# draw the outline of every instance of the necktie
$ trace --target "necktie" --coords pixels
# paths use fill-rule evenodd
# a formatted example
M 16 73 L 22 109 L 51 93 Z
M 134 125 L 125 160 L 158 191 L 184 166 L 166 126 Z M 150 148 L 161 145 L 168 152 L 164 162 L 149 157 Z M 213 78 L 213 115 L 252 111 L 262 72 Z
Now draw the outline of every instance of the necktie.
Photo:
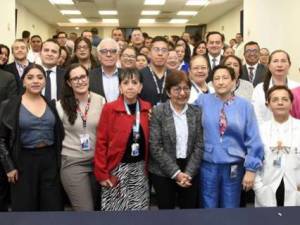
M 216 65 L 216 58 L 213 58 L 212 61 L 212 68 L 213 70 Z
M 50 101 L 51 99 L 51 86 L 50 73 L 52 72 L 51 70 L 47 70 L 46 73 L 47 74 L 46 79 L 45 95 L 45 98 Z
M 253 83 L 254 73 L 253 74 L 254 67 L 249 67 L 249 81 Z

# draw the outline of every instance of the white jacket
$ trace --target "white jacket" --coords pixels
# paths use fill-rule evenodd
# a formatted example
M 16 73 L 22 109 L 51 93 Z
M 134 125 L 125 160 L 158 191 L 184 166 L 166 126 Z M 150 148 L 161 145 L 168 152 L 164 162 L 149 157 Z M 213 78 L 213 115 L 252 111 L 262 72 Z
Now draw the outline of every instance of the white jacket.
M 295 119 L 290 116 L 288 120 L 282 124 L 277 123 L 273 118 L 262 125 L 260 127 L 261 136 L 264 143 L 265 157 L 262 170 L 257 171 L 254 185 L 255 197 L 255 207 L 268 207 L 277 206 L 276 197 L 276 191 L 278 188 L 282 179 L 284 180 L 285 189 L 284 206 L 300 206 L 300 192 L 296 190 L 300 185 L 300 120 Z M 278 145 L 278 139 L 283 144 L 281 145 L 291 147 L 284 150 L 282 149 L 278 151 L 274 147 Z M 274 166 L 274 160 L 278 160 L 281 156 L 281 166 Z

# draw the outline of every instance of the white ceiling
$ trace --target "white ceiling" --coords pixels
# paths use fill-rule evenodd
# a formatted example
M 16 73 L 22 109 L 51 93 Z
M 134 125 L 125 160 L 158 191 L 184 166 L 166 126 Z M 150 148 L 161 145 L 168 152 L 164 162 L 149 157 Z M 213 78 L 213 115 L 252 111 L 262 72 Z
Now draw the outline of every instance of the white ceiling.
M 210 0 L 208 5 L 206 7 L 202 6 L 186 6 L 185 4 L 187 0 L 166 0 L 165 4 L 161 6 L 156 6 L 144 5 L 144 0 L 73 0 L 75 4 L 73 5 L 53 5 L 47 0 L 38 0 L 34 1 L 30 0 L 17 0 L 17 3 L 22 5 L 34 14 L 40 17 L 51 25 L 65 27 L 86 26 L 84 27 L 93 26 L 114 26 L 117 24 L 105 24 L 100 21 L 104 18 L 115 18 L 119 19 L 119 26 L 124 27 L 134 27 L 139 26 L 138 20 L 142 18 L 156 18 L 157 23 L 153 25 L 142 25 L 145 26 L 166 26 L 167 24 L 170 26 L 182 26 L 182 24 L 169 25 L 168 20 L 176 18 L 180 18 L 189 19 L 187 25 L 206 24 L 210 22 L 243 3 L 243 0 Z M 118 10 L 118 16 L 102 16 L 98 14 L 98 10 Z M 65 9 L 80 10 L 83 15 L 62 15 L 59 10 L 67 10 Z M 141 10 L 160 10 L 160 14 L 156 16 L 141 16 Z M 75 24 L 69 22 L 68 18 L 85 18 L 88 20 L 89 24 Z M 195 16 L 177 16 L 176 13 L 181 10 L 188 11 L 196 11 L 199 13 Z

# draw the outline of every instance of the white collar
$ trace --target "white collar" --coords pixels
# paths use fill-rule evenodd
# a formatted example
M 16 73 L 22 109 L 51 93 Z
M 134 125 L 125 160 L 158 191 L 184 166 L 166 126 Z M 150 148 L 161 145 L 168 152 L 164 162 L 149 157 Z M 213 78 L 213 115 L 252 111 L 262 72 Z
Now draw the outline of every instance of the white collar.
M 188 108 L 188 104 L 186 102 L 186 104 L 181 112 L 177 112 L 173 106 L 171 102 L 171 100 L 169 101 L 170 103 L 170 107 L 173 113 L 178 116 L 184 116 L 182 115 L 186 114 L 186 112 Z

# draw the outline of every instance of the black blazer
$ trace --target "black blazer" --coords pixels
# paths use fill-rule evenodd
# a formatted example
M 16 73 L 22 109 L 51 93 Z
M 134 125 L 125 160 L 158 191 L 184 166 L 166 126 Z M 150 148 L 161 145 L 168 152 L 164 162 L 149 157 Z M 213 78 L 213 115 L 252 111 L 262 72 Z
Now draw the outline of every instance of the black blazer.
M 102 75 L 102 68 L 100 67 L 96 67 L 98 68 L 92 69 L 89 73 L 89 87 L 90 91 L 91 91 L 98 94 L 102 96 L 106 99 L 106 97 L 104 91 Z M 121 69 L 118 68 L 118 75 L 119 77 L 121 73 Z
M 206 54 L 205 57 L 207 59 L 208 65 L 208 76 L 206 80 L 207 83 L 211 81 L 212 81 L 212 69 L 210 64 L 210 60 L 208 54 Z M 224 58 L 223 54 L 222 56 L 221 54 L 220 62 L 219 66 Z
M 10 73 L 4 70 L 0 69 L 0 103 L 5 100 L 15 95 L 17 95 L 17 86 L 16 81 L 13 74 Z
M 15 78 L 17 85 L 17 93 L 20 94 L 23 92 L 23 86 L 22 82 L 20 78 L 20 76 L 17 69 L 16 64 L 17 63 L 13 62 L 9 64 L 8 64 L 4 67 L 4 71 L 5 70 L 13 74 Z M 29 65 L 33 63 L 29 62 Z
M 265 77 L 265 75 L 268 69 L 267 68 L 267 67 L 262 64 L 259 63 L 256 70 L 254 77 L 253 84 L 254 87 L 259 83 L 263 82 Z M 242 75 L 239 77 L 242 79 L 249 81 L 249 76 L 248 71 L 246 65 L 243 65 L 242 70 Z

